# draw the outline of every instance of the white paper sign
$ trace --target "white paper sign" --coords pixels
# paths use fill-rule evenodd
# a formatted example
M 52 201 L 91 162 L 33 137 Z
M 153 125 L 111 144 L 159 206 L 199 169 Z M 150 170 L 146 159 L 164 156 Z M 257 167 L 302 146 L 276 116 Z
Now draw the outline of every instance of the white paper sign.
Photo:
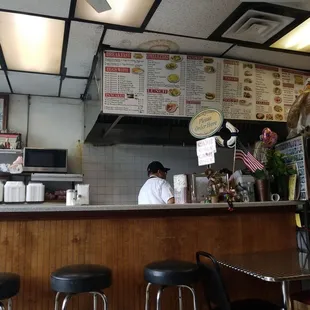
M 215 163 L 215 159 L 214 152 L 209 152 L 203 155 L 199 156 L 198 157 L 198 165 L 201 166 L 209 165 Z
M 196 142 L 196 146 L 197 156 L 201 156 L 207 153 L 214 152 L 212 153 L 216 153 L 217 151 L 216 146 L 216 142 L 214 137 L 210 137 L 210 138 L 203 139 Z

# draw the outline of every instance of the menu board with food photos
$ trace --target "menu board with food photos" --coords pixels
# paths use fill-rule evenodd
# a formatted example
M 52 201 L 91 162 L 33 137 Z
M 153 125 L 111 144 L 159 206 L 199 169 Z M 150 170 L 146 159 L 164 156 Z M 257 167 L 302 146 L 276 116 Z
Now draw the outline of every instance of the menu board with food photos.
M 222 111 L 226 119 L 235 119 L 272 121 L 285 122 L 289 110 L 295 99 L 301 92 L 310 73 L 236 60 L 215 58 L 210 56 L 188 55 L 182 55 L 163 53 L 149 53 L 122 51 L 106 51 L 104 57 L 103 77 L 104 87 L 103 113 L 157 116 L 191 117 L 206 108 L 215 108 Z
M 234 60 L 223 60 L 222 83 L 222 110 L 225 118 L 238 119 L 253 119 L 255 114 L 255 80 L 253 79 L 254 73 L 254 64 L 250 63 L 244 63 L 240 61 Z
M 214 108 L 218 109 L 221 104 L 221 74 L 222 60 L 217 58 L 189 55 L 185 58 L 186 64 L 186 112 L 186 116 L 194 116 L 203 108 Z

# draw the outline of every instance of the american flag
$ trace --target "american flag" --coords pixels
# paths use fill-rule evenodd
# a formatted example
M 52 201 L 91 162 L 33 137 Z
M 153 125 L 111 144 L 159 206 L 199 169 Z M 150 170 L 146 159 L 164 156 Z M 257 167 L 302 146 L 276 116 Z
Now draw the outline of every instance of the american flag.
M 238 160 L 236 159 L 242 160 L 245 165 L 252 173 L 256 171 L 256 170 L 260 170 L 264 169 L 264 165 L 257 160 L 242 144 L 241 142 L 237 141 L 235 153 L 235 159 Z

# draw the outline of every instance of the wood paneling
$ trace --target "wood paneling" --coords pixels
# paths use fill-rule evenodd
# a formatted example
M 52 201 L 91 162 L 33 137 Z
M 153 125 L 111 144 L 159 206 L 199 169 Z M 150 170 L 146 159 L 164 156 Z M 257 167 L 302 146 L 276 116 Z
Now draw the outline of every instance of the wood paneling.
M 57 268 L 67 264 L 85 263 L 104 264 L 113 270 L 113 286 L 105 291 L 109 300 L 110 309 L 144 310 L 144 293 L 143 266 L 151 261 L 171 258 L 195 261 L 195 251 L 202 250 L 208 251 L 216 255 L 222 253 L 240 253 L 254 251 L 284 250 L 296 246 L 294 215 L 293 211 L 279 211 L 264 213 L 242 213 L 238 212 L 196 216 L 180 216 L 175 210 L 162 216 L 146 217 L 79 219 L 66 218 L 54 220 L 20 220 L 0 221 L 0 271 L 11 271 L 21 274 L 22 282 L 20 294 L 14 299 L 15 309 L 32 310 L 53 309 L 54 293 L 50 290 L 49 279 L 50 273 Z M 278 301 L 280 297 L 280 287 L 276 284 L 270 284 L 225 269 L 224 274 L 232 299 L 246 297 L 262 297 Z M 69 309 L 82 310 L 91 309 L 91 297 L 83 296 L 72 300 Z M 176 295 L 168 291 L 164 293 L 163 309 L 177 309 Z M 185 309 L 191 309 L 189 295 L 185 294 Z M 207 308 L 199 297 L 199 309 Z

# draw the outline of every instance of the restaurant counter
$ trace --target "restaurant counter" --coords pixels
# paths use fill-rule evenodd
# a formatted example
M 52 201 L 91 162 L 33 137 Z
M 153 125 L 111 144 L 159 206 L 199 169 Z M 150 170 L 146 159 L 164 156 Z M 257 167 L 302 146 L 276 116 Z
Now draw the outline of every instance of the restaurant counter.
M 0 271 L 8 271 L 20 273 L 22 281 L 21 290 L 15 302 L 14 308 L 29 310 L 53 309 L 53 293 L 50 289 L 49 278 L 51 272 L 64 265 L 86 263 L 103 264 L 111 268 L 113 273 L 113 285 L 106 290 L 110 309 L 144 310 L 145 284 L 143 277 L 143 266 L 152 261 L 167 259 L 177 259 L 195 261 L 195 252 L 201 250 L 210 252 L 216 256 L 224 254 L 240 254 L 249 252 L 280 251 L 296 247 L 295 211 L 298 202 L 265 202 L 263 203 L 236 203 L 232 212 L 228 210 L 228 204 L 150 205 L 146 206 L 128 205 L 97 205 L 68 207 L 60 204 L 34 204 L 4 205 L 0 206 Z M 234 271 L 223 269 L 223 274 L 232 300 L 249 297 L 258 297 L 280 302 L 281 297 L 279 285 L 274 283 L 270 284 Z M 91 303 L 92 299 L 86 296 L 73 298 L 69 309 L 79 310 L 92 308 Z M 163 296 L 163 309 L 176 308 L 176 295 L 168 289 Z M 201 291 L 198 286 L 198 309 L 207 309 Z M 191 297 L 184 292 L 184 309 L 192 308 Z
M 69 206 L 59 203 L 27 203 L 25 204 L 6 204 L 0 205 L 0 213 L 18 213 L 49 212 L 93 212 L 104 211 L 108 212 L 123 211 L 136 211 L 169 210 L 198 210 L 221 209 L 225 209 L 229 208 L 227 203 L 202 204 L 204 203 L 188 204 L 152 205 L 83 205 Z M 236 210 L 247 208 L 263 208 L 290 207 L 298 205 L 299 202 L 287 201 L 274 202 L 268 201 L 267 202 L 233 203 Z

